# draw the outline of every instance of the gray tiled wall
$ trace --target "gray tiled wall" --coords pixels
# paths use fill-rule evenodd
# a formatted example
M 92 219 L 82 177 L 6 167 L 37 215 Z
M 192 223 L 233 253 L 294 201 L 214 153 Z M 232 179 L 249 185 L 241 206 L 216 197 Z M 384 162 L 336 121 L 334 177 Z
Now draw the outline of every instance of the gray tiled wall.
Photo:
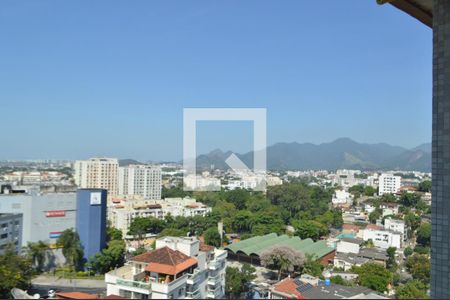
M 432 166 L 433 178 L 432 223 L 432 235 L 431 239 L 432 247 L 432 254 L 431 263 L 432 267 L 431 276 L 431 294 L 432 298 L 450 298 L 450 255 L 449 251 L 450 247 L 450 0 L 434 0 L 433 27 L 433 125 L 432 136 L 433 142 L 432 149 L 433 153 Z

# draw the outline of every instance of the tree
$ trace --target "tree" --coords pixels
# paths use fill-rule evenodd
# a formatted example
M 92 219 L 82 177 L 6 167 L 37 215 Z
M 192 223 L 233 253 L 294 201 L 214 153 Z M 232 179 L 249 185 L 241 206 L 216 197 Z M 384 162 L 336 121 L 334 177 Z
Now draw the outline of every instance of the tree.
M 382 216 L 382 210 L 380 208 L 376 208 L 374 211 L 369 214 L 369 221 L 373 224 L 375 224 L 378 219 Z
M 414 253 L 412 252 L 414 252 L 412 248 L 408 246 L 408 248 L 407 246 L 404 250 L 404 253 L 405 257 L 408 257 Z
M 323 224 L 316 221 L 310 220 L 303 220 L 299 221 L 295 221 L 293 222 L 293 226 L 295 229 L 295 234 L 301 238 L 303 239 L 310 238 L 314 240 L 317 240 L 328 233 L 328 229 Z
M 168 198 L 182 198 L 190 196 L 192 196 L 192 192 L 185 192 L 182 186 L 177 186 L 175 187 L 167 188 L 163 187 L 161 192 L 161 196 L 163 199 Z
M 125 259 L 124 252 L 125 254 L 125 242 L 121 240 L 113 240 L 108 243 L 108 247 L 102 250 L 101 252 L 90 258 L 88 264 L 89 268 L 97 273 L 104 274 L 117 267 L 123 266 Z
M 252 223 L 253 215 L 254 214 L 249 211 L 244 210 L 236 213 L 232 219 L 232 227 L 233 231 L 239 233 L 246 232 L 250 232 L 253 224 Z
M 187 232 L 187 231 L 182 230 L 173 228 L 167 228 L 160 232 L 159 236 L 161 237 L 168 236 L 177 237 L 181 237 L 186 236 Z
M 43 271 L 45 261 L 47 258 L 49 246 L 48 244 L 42 241 L 39 241 L 35 243 L 29 242 L 28 241 L 27 246 L 22 249 L 25 253 L 30 259 L 32 263 L 32 265 L 36 267 L 36 271 L 41 272 Z
M 219 233 L 217 228 L 213 227 L 212 227 L 205 231 L 204 235 L 205 243 L 212 246 L 216 247 L 220 247 L 221 245 L 221 238 L 220 233 Z
M 112 227 L 109 226 L 107 229 L 107 239 L 108 241 L 115 240 L 123 240 L 122 231 L 116 228 Z
M 408 271 L 412 276 L 415 279 L 420 281 L 425 284 L 429 284 L 430 278 L 430 268 L 431 270 L 430 260 L 427 255 L 424 255 L 416 253 L 410 256 L 409 256 L 406 262 L 406 266 Z
M 345 286 L 352 286 L 352 283 L 346 280 L 340 276 L 339 275 L 337 276 L 331 277 L 330 280 L 332 283 Z
M 308 254 L 307 253 L 305 262 L 302 269 L 302 274 L 307 274 L 315 277 L 319 277 L 322 276 L 322 272 L 324 268 L 322 264 L 310 254 Z
M 75 269 L 79 268 L 82 261 L 84 252 L 82 247 L 78 233 L 71 229 L 67 229 L 62 232 L 57 241 L 57 243 L 63 247 L 62 252 L 65 258 L 67 264 Z
M 293 272 L 297 268 L 302 266 L 304 262 L 304 255 L 290 247 L 286 246 L 275 246 L 261 253 L 260 257 L 262 265 L 266 267 L 278 270 L 278 280 L 281 280 L 281 274 L 284 272 Z
M 421 282 L 417 280 L 411 280 L 405 284 L 398 287 L 397 286 L 396 293 L 396 299 L 429 299 L 429 298 L 426 292 L 427 290 L 427 286 Z
M 420 226 L 421 218 L 413 213 L 413 212 L 410 211 L 405 214 L 404 219 L 406 225 L 411 228 L 411 231 L 409 232 L 413 232 L 418 228 L 419 224 Z
M 413 193 L 403 192 L 400 198 L 401 205 L 402 204 L 407 207 L 415 207 L 419 201 L 420 200 L 420 196 L 418 194 L 414 193 Z
M 250 192 L 244 189 L 242 189 L 238 188 L 227 192 L 224 196 L 226 201 L 233 204 L 239 210 L 243 210 L 245 209 L 250 197 Z
M 417 231 L 417 242 L 423 246 L 430 246 L 431 234 L 431 224 L 429 223 L 422 223 L 419 227 Z
M 389 247 L 387 250 L 388 258 L 389 256 L 387 263 L 387 268 L 393 272 L 395 272 L 397 268 L 397 263 L 395 259 L 395 255 L 397 248 L 395 247 Z
M 153 217 L 138 217 L 133 219 L 130 225 L 129 230 L 129 234 L 136 236 L 140 239 L 142 239 L 143 235 L 149 233 L 157 234 L 161 232 L 165 227 L 165 225 L 164 221 Z
M 233 267 L 226 267 L 225 284 L 225 292 L 229 299 L 237 299 L 244 298 L 246 297 L 241 297 L 243 293 L 249 292 L 248 282 L 249 283 L 256 277 L 254 274 L 255 268 L 247 264 L 244 264 L 241 269 Z
M 380 199 L 382 203 L 387 203 L 396 202 L 397 200 L 396 196 L 392 194 L 388 193 L 387 194 L 383 194 Z
M 352 270 L 358 274 L 358 283 L 363 286 L 367 287 L 376 291 L 382 293 L 388 290 L 388 285 L 392 282 L 393 274 L 389 270 L 385 269 L 382 265 L 375 263 L 366 263 L 359 267 L 353 267 Z
M 364 189 L 364 195 L 367 196 L 374 196 L 374 193 L 375 195 L 377 191 L 376 188 L 375 188 L 371 186 L 366 186 Z
M 0 298 L 5 299 L 12 298 L 10 292 L 12 288 L 16 288 L 27 289 L 30 283 L 32 276 L 32 262 L 30 257 L 17 255 L 15 252 L 15 247 L 12 243 L 6 246 L 3 255 L 0 255 Z
M 420 183 L 419 184 L 418 188 L 420 192 L 431 192 L 432 184 L 433 183 L 429 180 L 426 180 Z

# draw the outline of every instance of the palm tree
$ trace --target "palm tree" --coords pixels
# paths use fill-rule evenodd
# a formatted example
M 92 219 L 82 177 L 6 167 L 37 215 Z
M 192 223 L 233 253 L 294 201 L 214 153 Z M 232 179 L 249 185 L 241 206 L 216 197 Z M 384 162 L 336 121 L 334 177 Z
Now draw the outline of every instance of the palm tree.
M 25 254 L 30 258 L 37 271 L 42 271 L 45 261 L 47 257 L 47 250 L 49 249 L 49 245 L 46 243 L 42 241 L 35 242 L 37 243 L 28 242 L 26 247 L 24 247 Z
M 84 252 L 81 244 L 79 236 L 77 232 L 73 231 L 73 229 L 68 229 L 63 231 L 57 241 L 57 244 L 63 248 L 62 251 L 63 254 L 66 259 L 68 265 L 69 265 L 76 269 L 79 265 L 83 257 Z

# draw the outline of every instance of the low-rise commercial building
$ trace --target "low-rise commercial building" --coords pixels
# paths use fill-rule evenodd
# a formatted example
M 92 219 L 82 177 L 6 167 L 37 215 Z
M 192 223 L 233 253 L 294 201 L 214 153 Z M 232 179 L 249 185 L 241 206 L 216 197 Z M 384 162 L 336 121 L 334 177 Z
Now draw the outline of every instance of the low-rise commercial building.
M 287 246 L 306 255 L 310 255 L 321 262 L 324 266 L 332 263 L 336 252 L 334 248 L 327 246 L 327 241 L 323 240 L 315 242 L 311 239 L 305 239 L 303 240 L 296 236 L 294 238 L 287 235 L 282 235 L 278 236 L 276 233 L 272 233 L 262 236 L 257 236 L 238 242 L 231 244 L 224 248 L 228 251 L 229 259 L 245 263 L 248 263 L 256 265 L 260 265 L 260 255 L 265 251 L 275 246 Z
M 22 214 L 22 229 L 21 244 L 25 245 L 29 242 L 34 242 L 43 241 L 48 243 L 54 245 L 61 232 L 70 228 L 75 228 L 76 210 L 76 193 L 59 193 L 39 194 L 12 193 L 8 194 L 0 194 L 0 213 L 15 214 Z

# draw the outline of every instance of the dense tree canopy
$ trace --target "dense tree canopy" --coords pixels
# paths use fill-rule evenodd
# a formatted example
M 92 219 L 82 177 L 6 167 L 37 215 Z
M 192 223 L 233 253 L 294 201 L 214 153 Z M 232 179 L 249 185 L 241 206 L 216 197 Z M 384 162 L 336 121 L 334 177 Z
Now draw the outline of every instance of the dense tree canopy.
M 254 274 L 256 269 L 250 265 L 244 264 L 240 269 L 235 267 L 226 267 L 225 284 L 225 290 L 226 296 L 230 299 L 242 299 L 246 298 L 244 294 L 248 293 L 250 289 L 249 288 L 249 283 L 256 277 Z
M 427 286 L 421 282 L 417 280 L 412 280 L 410 281 L 409 281 L 405 284 L 398 287 L 397 286 L 396 293 L 396 298 L 399 299 L 429 299 L 429 297 L 426 292 L 427 290 Z
M 124 241 L 120 240 L 113 240 L 108 243 L 107 248 L 98 253 L 94 256 L 90 258 L 87 264 L 88 268 L 100 274 L 104 274 L 117 267 L 117 268 L 123 266 L 125 259 L 125 245 Z
M 323 224 L 317 221 L 311 220 L 301 220 L 299 221 L 295 221 L 294 220 L 293 225 L 295 229 L 295 234 L 299 236 L 299 237 L 303 239 L 310 238 L 314 240 L 317 240 L 328 233 L 328 228 Z
M 422 182 L 421 182 L 418 187 L 419 191 L 424 192 L 431 192 L 432 184 L 433 183 L 429 180 L 427 180 Z
M 429 223 L 422 223 L 417 230 L 417 242 L 423 246 L 428 247 L 426 246 L 430 246 L 431 234 L 431 224 Z
M 204 239 L 206 244 L 217 247 L 221 247 L 221 237 L 219 232 L 217 228 L 216 227 L 212 227 L 208 229 L 207 229 L 204 234 Z
M 415 253 L 407 258 L 406 265 L 407 269 L 414 279 L 418 280 L 425 284 L 429 284 L 430 278 L 430 271 L 431 267 L 430 260 L 427 255 L 426 255 Z
M 393 278 L 393 274 L 383 266 L 379 264 L 375 263 L 367 263 L 359 267 L 352 267 L 353 271 L 359 275 L 358 279 L 358 283 L 363 286 L 367 287 L 376 291 L 382 293 L 388 290 L 388 285 L 392 282 Z
M 161 220 L 153 218 L 136 218 L 132 220 L 128 233 L 140 237 L 147 233 L 165 235 L 170 232 L 180 236 L 188 234 L 203 235 L 208 228 L 217 227 L 217 222 L 222 221 L 226 233 L 238 233 L 245 237 L 268 234 L 274 232 L 280 234 L 284 234 L 287 225 L 296 225 L 300 228 L 298 235 L 305 238 L 310 237 L 316 239 L 326 234 L 331 227 L 340 228 L 343 222 L 341 210 L 330 210 L 332 191 L 316 186 L 309 186 L 304 183 L 291 183 L 268 188 L 267 197 L 262 193 L 242 189 L 230 190 L 224 190 L 217 192 L 196 192 L 192 194 L 199 201 L 212 206 L 212 212 L 205 217 L 200 216 L 190 217 L 175 217 L 167 216 L 165 220 Z M 174 194 L 167 188 L 166 194 Z
M 23 289 L 27 289 L 30 283 L 32 276 L 33 271 L 32 266 L 32 262 L 30 258 L 31 257 L 18 255 L 15 252 L 15 248 L 13 244 L 6 246 L 3 255 L 0 255 L 0 299 L 6 299 L 11 298 L 10 293 L 11 289 L 15 287 Z

